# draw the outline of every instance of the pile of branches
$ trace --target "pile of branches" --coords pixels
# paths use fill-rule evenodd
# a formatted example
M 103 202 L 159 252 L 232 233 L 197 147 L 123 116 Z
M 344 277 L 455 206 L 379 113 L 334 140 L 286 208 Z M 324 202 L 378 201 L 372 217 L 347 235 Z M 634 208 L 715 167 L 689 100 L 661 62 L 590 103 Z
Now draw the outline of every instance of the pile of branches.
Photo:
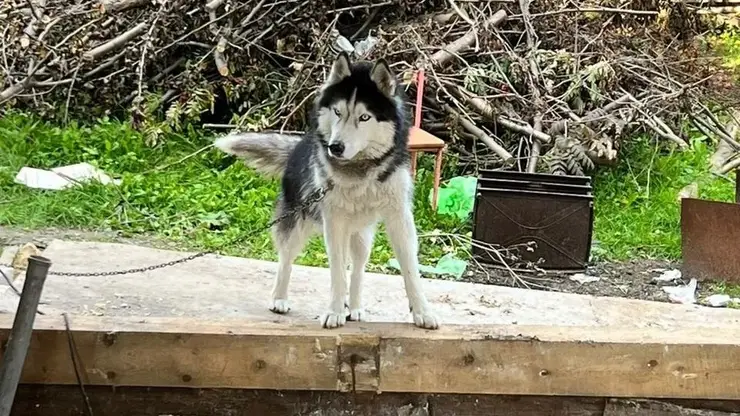
M 356 0 L 221 0 L 199 1 L 175 0 L 9 0 L 0 5 L 0 20 L 6 22 L 0 35 L 0 106 L 20 108 L 63 120 L 127 114 L 152 143 L 187 123 L 258 130 L 304 130 L 307 122 L 306 111 L 317 85 L 323 80 L 337 52 L 344 50 L 358 59 L 386 58 L 402 78 L 411 98 L 415 96 L 414 75 L 423 68 L 426 75 L 423 127 L 459 149 L 460 158 L 487 167 L 516 165 L 521 170 L 581 175 L 596 164 L 615 163 L 622 138 L 641 130 L 686 148 L 688 125 L 721 140 L 732 151 L 740 150 L 734 129 L 726 127 L 703 103 L 731 99 L 731 82 L 700 47 L 695 35 L 707 30 L 706 21 L 689 2 L 638 0 L 586 5 L 569 0 L 544 0 L 530 6 L 529 0 L 376 0 L 372 3 Z

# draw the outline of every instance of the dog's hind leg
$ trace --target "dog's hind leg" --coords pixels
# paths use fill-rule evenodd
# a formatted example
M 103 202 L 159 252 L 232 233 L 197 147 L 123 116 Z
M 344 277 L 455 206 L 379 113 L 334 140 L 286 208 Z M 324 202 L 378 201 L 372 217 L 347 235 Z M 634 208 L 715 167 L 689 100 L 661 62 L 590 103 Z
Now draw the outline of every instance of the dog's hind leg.
M 373 224 L 351 236 L 349 245 L 351 261 L 352 265 L 349 300 L 349 305 L 350 313 L 347 320 L 354 321 L 363 321 L 365 317 L 361 299 L 362 291 L 362 283 L 365 273 L 365 269 L 370 257 L 375 231 L 375 225 Z
M 435 329 L 439 328 L 439 320 L 432 310 L 422 290 L 418 267 L 418 238 L 410 205 L 401 206 L 399 210 L 388 213 L 384 219 L 388 236 L 399 263 L 404 280 L 405 288 L 415 325 L 422 328 Z
M 278 251 L 279 258 L 278 263 L 278 268 L 273 287 L 271 303 L 269 309 L 273 312 L 280 314 L 286 314 L 290 309 L 288 298 L 288 289 L 293 263 L 304 247 L 312 232 L 311 224 L 303 220 L 299 220 L 291 222 L 277 225 L 273 229 L 273 239 Z

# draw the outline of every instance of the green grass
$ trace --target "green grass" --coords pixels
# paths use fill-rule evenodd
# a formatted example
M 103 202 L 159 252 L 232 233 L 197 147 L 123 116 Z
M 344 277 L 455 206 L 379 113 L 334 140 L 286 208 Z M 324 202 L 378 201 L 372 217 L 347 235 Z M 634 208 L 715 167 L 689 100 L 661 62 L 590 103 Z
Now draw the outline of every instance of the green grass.
M 141 135 L 124 123 L 102 120 L 91 126 L 72 125 L 62 128 L 20 114 L 10 113 L 0 119 L 0 224 L 29 228 L 56 227 L 119 231 L 125 235 L 151 234 L 177 242 L 184 248 L 218 250 L 222 253 L 271 260 L 276 258 L 269 231 L 262 229 L 270 220 L 279 182 L 264 177 L 213 148 L 192 155 L 212 142 L 212 138 L 196 131 L 170 136 L 155 148 L 147 147 Z M 595 176 L 595 238 L 599 243 L 594 252 L 598 259 L 623 260 L 646 257 L 676 259 L 680 256 L 679 202 L 676 195 L 687 183 L 698 182 L 701 198 L 731 202 L 734 195 L 734 184 L 708 173 L 708 160 L 712 150 L 704 137 L 696 136 L 687 152 L 673 151 L 646 139 L 629 141 L 622 149 L 618 167 L 601 169 Z M 93 184 L 61 191 L 34 190 L 14 183 L 14 177 L 22 166 L 49 168 L 85 161 L 123 179 L 120 187 Z M 431 160 L 423 157 L 417 183 L 415 215 L 420 235 L 428 235 L 436 232 L 467 233 L 471 227 L 453 218 L 432 213 L 427 197 L 431 184 Z M 420 241 L 421 261 L 433 265 L 447 250 L 462 250 L 439 238 L 425 238 Z M 326 265 L 326 257 L 321 238 L 313 238 L 298 263 L 310 265 Z M 393 255 L 385 235 L 382 231 L 377 237 L 371 259 L 376 266 L 385 264 Z M 451 177 L 454 163 L 447 163 L 445 177 Z
M 736 299 L 740 299 L 740 285 L 733 284 L 729 284 L 724 282 L 711 283 L 709 287 L 709 292 L 713 294 L 724 294 L 730 296 L 733 300 L 728 305 L 729 308 L 740 309 L 740 302 L 736 301 Z
M 211 249 L 227 254 L 271 260 L 276 259 L 269 231 L 263 229 L 270 222 L 279 182 L 261 176 L 238 161 L 212 148 L 193 155 L 197 151 L 210 144 L 213 138 L 195 131 L 180 135 L 171 135 L 157 148 L 146 147 L 141 135 L 124 123 L 102 120 L 91 126 L 72 125 L 62 128 L 20 114 L 12 113 L 0 118 L 0 225 L 30 228 L 56 227 L 118 231 L 126 235 L 151 234 L 177 242 L 182 248 Z M 15 183 L 13 179 L 21 167 L 52 168 L 86 161 L 123 180 L 120 187 L 92 184 L 60 191 L 35 190 Z M 435 215 L 426 201 L 431 184 L 430 160 L 420 158 L 421 162 L 417 185 L 416 219 L 420 234 L 465 231 L 466 226 L 453 218 Z M 312 239 L 298 264 L 325 265 L 327 261 L 321 238 Z M 375 265 L 384 265 L 393 255 L 384 232 L 377 236 L 371 259 Z M 450 248 L 437 244 L 425 244 L 420 249 L 421 260 L 431 265 Z
M 733 285 L 722 282 L 718 283 L 712 284 L 712 291 L 718 293 L 722 293 L 730 296 L 736 299 L 740 299 L 740 285 Z M 731 306 L 735 308 L 740 308 L 740 304 L 735 304 Z
M 683 187 L 692 183 L 697 183 L 700 198 L 719 201 L 730 202 L 734 200 L 734 183 L 709 173 L 709 160 L 714 146 L 708 146 L 706 137 L 696 136 L 691 141 L 689 150 L 681 151 L 666 148 L 664 142 L 658 143 L 644 139 L 630 141 L 620 152 L 620 163 L 612 169 L 602 169 L 594 176 L 595 198 L 594 238 L 600 243 L 594 254 L 610 260 L 624 260 L 639 258 L 679 259 L 681 254 L 680 231 L 680 205 L 678 194 Z

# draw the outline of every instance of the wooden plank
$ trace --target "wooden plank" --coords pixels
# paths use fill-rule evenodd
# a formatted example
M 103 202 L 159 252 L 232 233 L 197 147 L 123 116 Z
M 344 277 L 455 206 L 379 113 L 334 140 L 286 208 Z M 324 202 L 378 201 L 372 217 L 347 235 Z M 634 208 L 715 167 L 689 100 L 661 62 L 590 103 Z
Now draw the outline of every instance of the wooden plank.
M 130 319 L 115 320 L 76 317 L 72 318 L 73 334 L 81 361 L 85 367 L 86 383 L 98 385 L 227 387 L 278 389 L 283 388 L 337 390 L 337 375 L 336 334 L 315 331 L 311 336 L 304 336 L 299 326 L 289 331 L 258 328 L 235 332 L 230 331 L 230 325 L 199 325 L 191 320 L 166 319 L 155 323 L 137 323 Z M 24 370 L 22 382 L 33 383 L 74 384 L 76 380 L 70 357 L 66 332 L 60 318 L 41 319 L 37 316 L 35 331 Z M 2 325 L 2 339 L 7 338 L 9 322 Z
M 349 394 L 334 392 L 219 389 L 158 388 L 92 386 L 87 391 L 95 416 L 157 416 L 166 415 L 189 416 L 217 415 L 314 416 L 449 416 L 456 415 L 477 416 L 506 415 L 529 416 L 602 416 L 605 402 L 603 398 L 475 395 L 427 395 L 423 394 L 362 392 Z M 77 386 L 43 385 L 20 385 L 12 416 L 54 416 L 85 415 L 84 401 Z
M 707 409 L 695 409 L 684 407 L 669 403 L 651 400 L 633 400 L 613 399 L 608 401 L 605 407 L 604 416 L 740 416 L 740 413 L 733 413 Z
M 188 416 L 219 415 L 240 416 L 264 415 L 275 416 L 450 416 L 455 415 L 478 416 L 505 415 L 528 416 L 624 416 L 624 413 L 613 413 L 638 402 L 634 400 L 612 400 L 605 412 L 606 399 L 592 397 L 518 396 L 394 393 L 377 394 L 373 392 L 344 393 L 325 391 L 287 391 L 265 390 L 127 387 L 89 386 L 85 389 L 95 416 L 158 416 L 167 415 Z M 86 416 L 86 408 L 78 386 L 66 385 L 26 385 L 19 385 L 12 416 Z M 642 413 L 626 413 L 631 416 L 680 416 L 685 415 L 724 416 L 736 413 L 705 413 L 680 413 L 694 409 L 650 401 L 639 401 L 651 405 L 641 407 Z M 710 402 L 702 404 L 707 407 L 740 406 L 740 402 Z M 675 413 L 657 413 L 661 408 Z M 652 409 L 655 413 L 643 413 Z
M 669 333 L 655 329 L 628 332 L 614 328 L 572 328 L 562 327 L 529 331 L 522 328 L 521 333 L 535 336 L 528 340 L 526 336 L 520 340 L 497 337 L 498 341 L 492 343 L 485 339 L 441 339 L 429 338 L 385 339 L 381 346 L 381 391 L 563 395 L 579 395 L 613 397 L 655 397 L 733 399 L 740 397 L 740 351 L 740 339 L 734 330 L 733 335 L 707 332 L 704 337 L 697 331 L 673 331 Z
M 86 389 L 95 416 L 162 416 L 166 415 L 181 416 L 428 416 L 425 398 L 409 394 L 378 394 L 370 392 L 350 394 L 334 392 L 219 389 L 120 387 L 91 386 Z M 78 386 L 43 385 L 20 385 L 11 416 L 84 416 L 88 414 Z
M 355 323 L 338 330 L 323 330 L 315 324 L 286 324 L 227 322 L 204 324 L 191 319 L 163 318 L 159 319 L 72 317 L 71 324 L 86 383 L 95 385 L 314 390 L 484 394 L 549 395 L 652 398 L 731 399 L 740 397 L 740 329 L 721 331 L 693 329 L 689 331 L 652 329 L 640 331 L 606 327 L 461 326 L 448 326 L 436 331 L 425 331 L 406 324 Z M 62 317 L 39 316 L 23 375 L 24 383 L 76 384 Z M 2 314 L 0 318 L 0 340 L 7 338 L 13 317 Z
M 277 263 L 235 257 L 208 255 L 182 265 L 118 276 L 75 277 L 72 285 L 68 276 L 49 275 L 42 298 L 45 313 L 51 315 L 67 312 L 71 315 L 122 316 L 190 318 L 197 322 L 225 319 L 291 323 L 296 322 L 312 324 L 326 309 L 330 279 L 328 269 L 295 265 L 291 274 L 290 292 L 292 308 L 290 314 L 278 315 L 268 311 L 266 305 L 271 293 Z M 696 306 L 609 297 L 597 297 L 431 279 L 423 279 L 424 292 L 445 326 L 453 324 L 472 325 L 611 326 L 629 326 L 637 328 L 659 327 L 665 329 L 714 328 L 721 333 L 725 328 L 740 328 L 740 311 L 729 308 L 703 308 Z M 54 262 L 52 270 L 74 272 L 106 271 L 156 264 L 182 258 L 190 254 L 121 244 L 73 242 L 54 240 L 43 253 Z M 369 283 L 362 294 L 369 322 L 412 323 L 402 277 L 368 273 L 366 278 Z

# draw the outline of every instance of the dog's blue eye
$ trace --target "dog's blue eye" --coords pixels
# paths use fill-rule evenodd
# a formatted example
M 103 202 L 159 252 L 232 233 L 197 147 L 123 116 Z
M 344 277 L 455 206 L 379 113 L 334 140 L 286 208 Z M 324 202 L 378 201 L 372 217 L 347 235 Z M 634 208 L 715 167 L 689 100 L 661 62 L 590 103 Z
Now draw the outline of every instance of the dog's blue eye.
M 335 114 L 335 115 L 340 116 L 341 116 L 341 115 L 340 111 L 336 108 L 333 109 L 333 110 Z
M 362 114 L 359 118 L 360 121 L 363 122 L 368 121 L 370 119 L 370 115 L 366 114 Z

